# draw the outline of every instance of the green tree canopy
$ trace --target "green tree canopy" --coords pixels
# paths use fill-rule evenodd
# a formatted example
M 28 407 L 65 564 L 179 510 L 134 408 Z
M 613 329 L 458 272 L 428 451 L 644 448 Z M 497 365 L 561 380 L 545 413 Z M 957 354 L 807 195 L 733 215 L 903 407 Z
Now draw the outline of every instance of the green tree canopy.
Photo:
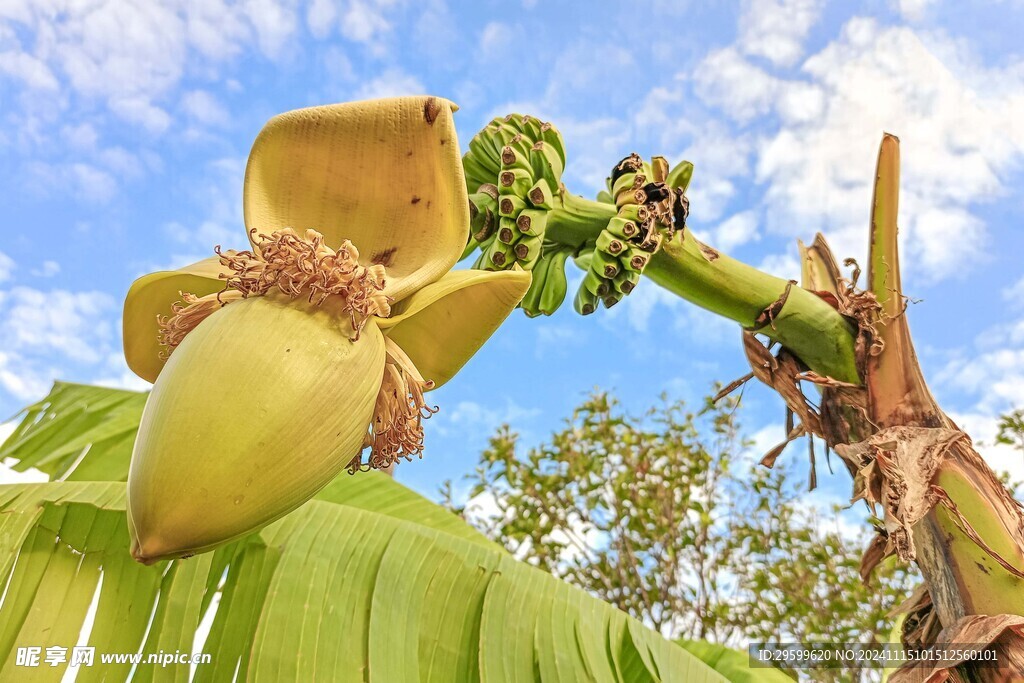
M 750 457 L 751 440 L 742 431 L 738 400 L 725 400 L 716 405 L 708 398 L 698 411 L 667 400 L 639 415 L 627 413 L 610 393 L 595 393 L 584 401 L 555 433 L 541 445 L 527 448 L 508 424 L 499 428 L 481 456 L 468 493 L 469 503 L 454 504 L 451 483 L 446 488 L 447 502 L 517 556 L 601 597 L 671 638 L 711 640 L 743 649 L 752 641 L 887 642 L 894 622 L 888 615 L 909 593 L 918 578 L 913 568 L 891 560 L 880 565 L 866 586 L 860 574 L 860 557 L 868 537 L 843 534 L 838 510 L 819 511 L 805 503 L 806 492 L 783 457 L 771 470 Z

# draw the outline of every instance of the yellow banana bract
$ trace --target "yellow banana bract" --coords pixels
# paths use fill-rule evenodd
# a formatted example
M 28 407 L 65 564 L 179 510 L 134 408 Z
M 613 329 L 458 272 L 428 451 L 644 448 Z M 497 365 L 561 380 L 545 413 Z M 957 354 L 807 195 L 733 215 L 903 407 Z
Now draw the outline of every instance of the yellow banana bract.
M 531 273 L 519 269 L 512 271 L 487 271 L 473 270 L 453 271 L 409 297 L 402 308 L 380 322 L 381 329 L 402 347 L 424 376 L 432 380 L 435 388 L 450 380 L 496 330 L 523 297 L 531 282 Z
M 270 522 L 301 505 L 338 474 L 361 450 L 380 384 L 385 356 L 382 334 L 372 322 L 364 328 L 357 343 L 350 342 L 347 320 L 328 309 L 274 294 L 233 303 L 199 324 L 172 354 L 145 407 L 129 473 L 128 502 L 133 557 L 145 562 L 194 553 L 227 541 Z
M 530 287 L 529 272 L 448 272 L 461 253 L 469 228 L 468 202 L 452 117 L 454 105 L 436 97 L 411 97 L 306 109 L 273 118 L 255 142 L 246 172 L 243 204 L 250 250 L 217 249 L 218 256 L 178 270 L 146 275 L 131 286 L 124 308 L 124 346 L 129 368 L 155 384 L 141 423 L 129 474 L 128 501 L 133 556 L 145 563 L 204 551 L 260 528 L 304 503 L 343 469 L 383 468 L 422 454 L 423 420 L 432 413 L 422 394 L 450 379 L 500 325 Z
M 225 269 L 215 256 L 174 271 L 163 271 L 149 274 L 135 281 L 126 300 L 123 313 L 123 348 L 128 365 L 137 375 L 149 382 L 155 382 L 163 367 L 159 337 L 158 316 L 171 314 L 170 304 L 180 299 L 180 292 L 188 292 L 201 296 L 220 291 L 225 283 L 218 277 Z
M 385 265 L 390 276 L 385 292 L 397 300 L 440 277 L 454 265 L 466 242 L 469 220 L 468 200 L 453 117 L 453 104 L 434 97 L 406 97 L 303 109 L 279 115 L 266 124 L 255 142 L 247 165 L 243 197 L 246 228 L 263 235 L 286 226 L 299 230 L 317 229 L 332 246 L 347 238 L 360 249 L 367 262 Z

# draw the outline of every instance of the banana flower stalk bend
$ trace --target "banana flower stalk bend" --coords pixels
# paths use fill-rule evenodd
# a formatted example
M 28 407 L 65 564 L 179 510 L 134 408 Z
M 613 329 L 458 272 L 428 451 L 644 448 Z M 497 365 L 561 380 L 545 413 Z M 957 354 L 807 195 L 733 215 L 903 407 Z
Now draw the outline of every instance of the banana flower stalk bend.
M 381 469 L 423 453 L 422 419 L 437 409 L 427 404 L 424 393 L 447 382 L 495 331 L 530 287 L 528 271 L 451 271 L 467 243 L 469 209 L 451 102 L 431 97 L 409 97 L 302 109 L 275 117 L 262 129 L 251 151 L 244 180 L 243 209 L 249 249 L 216 251 L 216 256 L 177 270 L 153 273 L 134 282 L 124 308 L 124 349 L 130 369 L 153 384 L 131 460 L 128 484 L 128 512 L 133 556 L 144 564 L 206 551 L 264 526 L 305 502 L 343 470 Z

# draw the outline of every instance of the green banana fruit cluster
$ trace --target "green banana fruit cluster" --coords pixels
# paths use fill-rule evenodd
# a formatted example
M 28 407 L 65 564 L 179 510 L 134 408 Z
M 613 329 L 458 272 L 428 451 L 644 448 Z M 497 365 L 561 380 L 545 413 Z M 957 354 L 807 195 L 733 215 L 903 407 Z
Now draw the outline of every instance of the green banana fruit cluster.
M 519 267 L 533 272 L 533 284 L 520 305 L 529 316 L 552 314 L 566 297 L 565 261 L 571 256 L 586 273 L 574 299 L 575 310 L 584 315 L 594 312 L 602 302 L 610 308 L 635 288 L 647 264 L 663 243 L 685 227 L 689 206 L 685 193 L 694 169 L 688 161 L 671 168 L 665 158 L 656 156 L 648 162 L 633 153 L 615 166 L 596 202 L 584 200 L 567 192 L 561 181 L 566 159 L 563 139 L 556 128 L 533 117 L 514 114 L 494 119 L 471 140 L 463 161 L 469 194 L 471 223 L 463 258 L 480 249 L 474 269 L 503 270 Z M 577 228 L 586 224 L 582 238 Z
M 567 293 L 567 279 L 564 265 L 574 249 L 549 242 L 544 245 L 539 260 L 533 268 L 533 277 L 530 288 L 519 305 L 529 318 L 541 315 L 552 315 L 562 304 Z
M 503 118 L 496 118 L 470 141 L 469 150 L 463 160 L 469 190 L 472 222 L 464 257 L 479 247 L 482 253 L 473 267 L 488 270 L 506 270 L 516 265 L 532 271 L 541 259 L 548 213 L 561 191 L 561 178 L 565 163 L 564 141 L 556 128 L 533 117 L 516 114 L 511 114 Z
M 635 154 L 631 154 L 614 167 L 607 181 L 607 189 L 598 194 L 598 201 L 616 205 L 617 212 L 597 238 L 592 251 L 583 258 L 577 259 L 577 264 L 586 269 L 586 274 L 575 296 L 574 307 L 582 315 L 593 313 L 601 302 L 611 308 L 635 288 L 646 265 L 665 240 L 670 240 L 676 232 L 684 229 L 689 207 L 685 192 L 694 167 L 687 161 L 670 170 L 666 159 L 656 156 L 648 163 Z

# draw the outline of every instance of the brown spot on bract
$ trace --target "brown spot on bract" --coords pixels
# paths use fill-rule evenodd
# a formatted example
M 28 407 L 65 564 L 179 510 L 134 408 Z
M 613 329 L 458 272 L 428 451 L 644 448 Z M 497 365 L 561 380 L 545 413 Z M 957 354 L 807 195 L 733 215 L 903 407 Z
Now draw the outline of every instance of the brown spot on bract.
M 408 150 L 410 151 L 407 151 L 406 157 L 410 157 L 413 156 L 413 150 Z
M 442 138 L 440 141 L 440 145 L 443 146 L 446 144 L 447 140 L 448 139 Z
M 394 255 L 397 250 L 397 247 L 391 247 L 375 254 L 371 259 L 372 263 L 382 265 L 386 267 L 390 266 L 393 260 Z
M 420 202 L 421 198 L 417 196 L 414 195 L 411 200 L 411 204 L 416 204 Z
M 428 125 L 432 125 L 436 119 L 440 111 L 440 108 L 435 97 L 428 97 L 424 103 L 423 110 L 423 116 Z

